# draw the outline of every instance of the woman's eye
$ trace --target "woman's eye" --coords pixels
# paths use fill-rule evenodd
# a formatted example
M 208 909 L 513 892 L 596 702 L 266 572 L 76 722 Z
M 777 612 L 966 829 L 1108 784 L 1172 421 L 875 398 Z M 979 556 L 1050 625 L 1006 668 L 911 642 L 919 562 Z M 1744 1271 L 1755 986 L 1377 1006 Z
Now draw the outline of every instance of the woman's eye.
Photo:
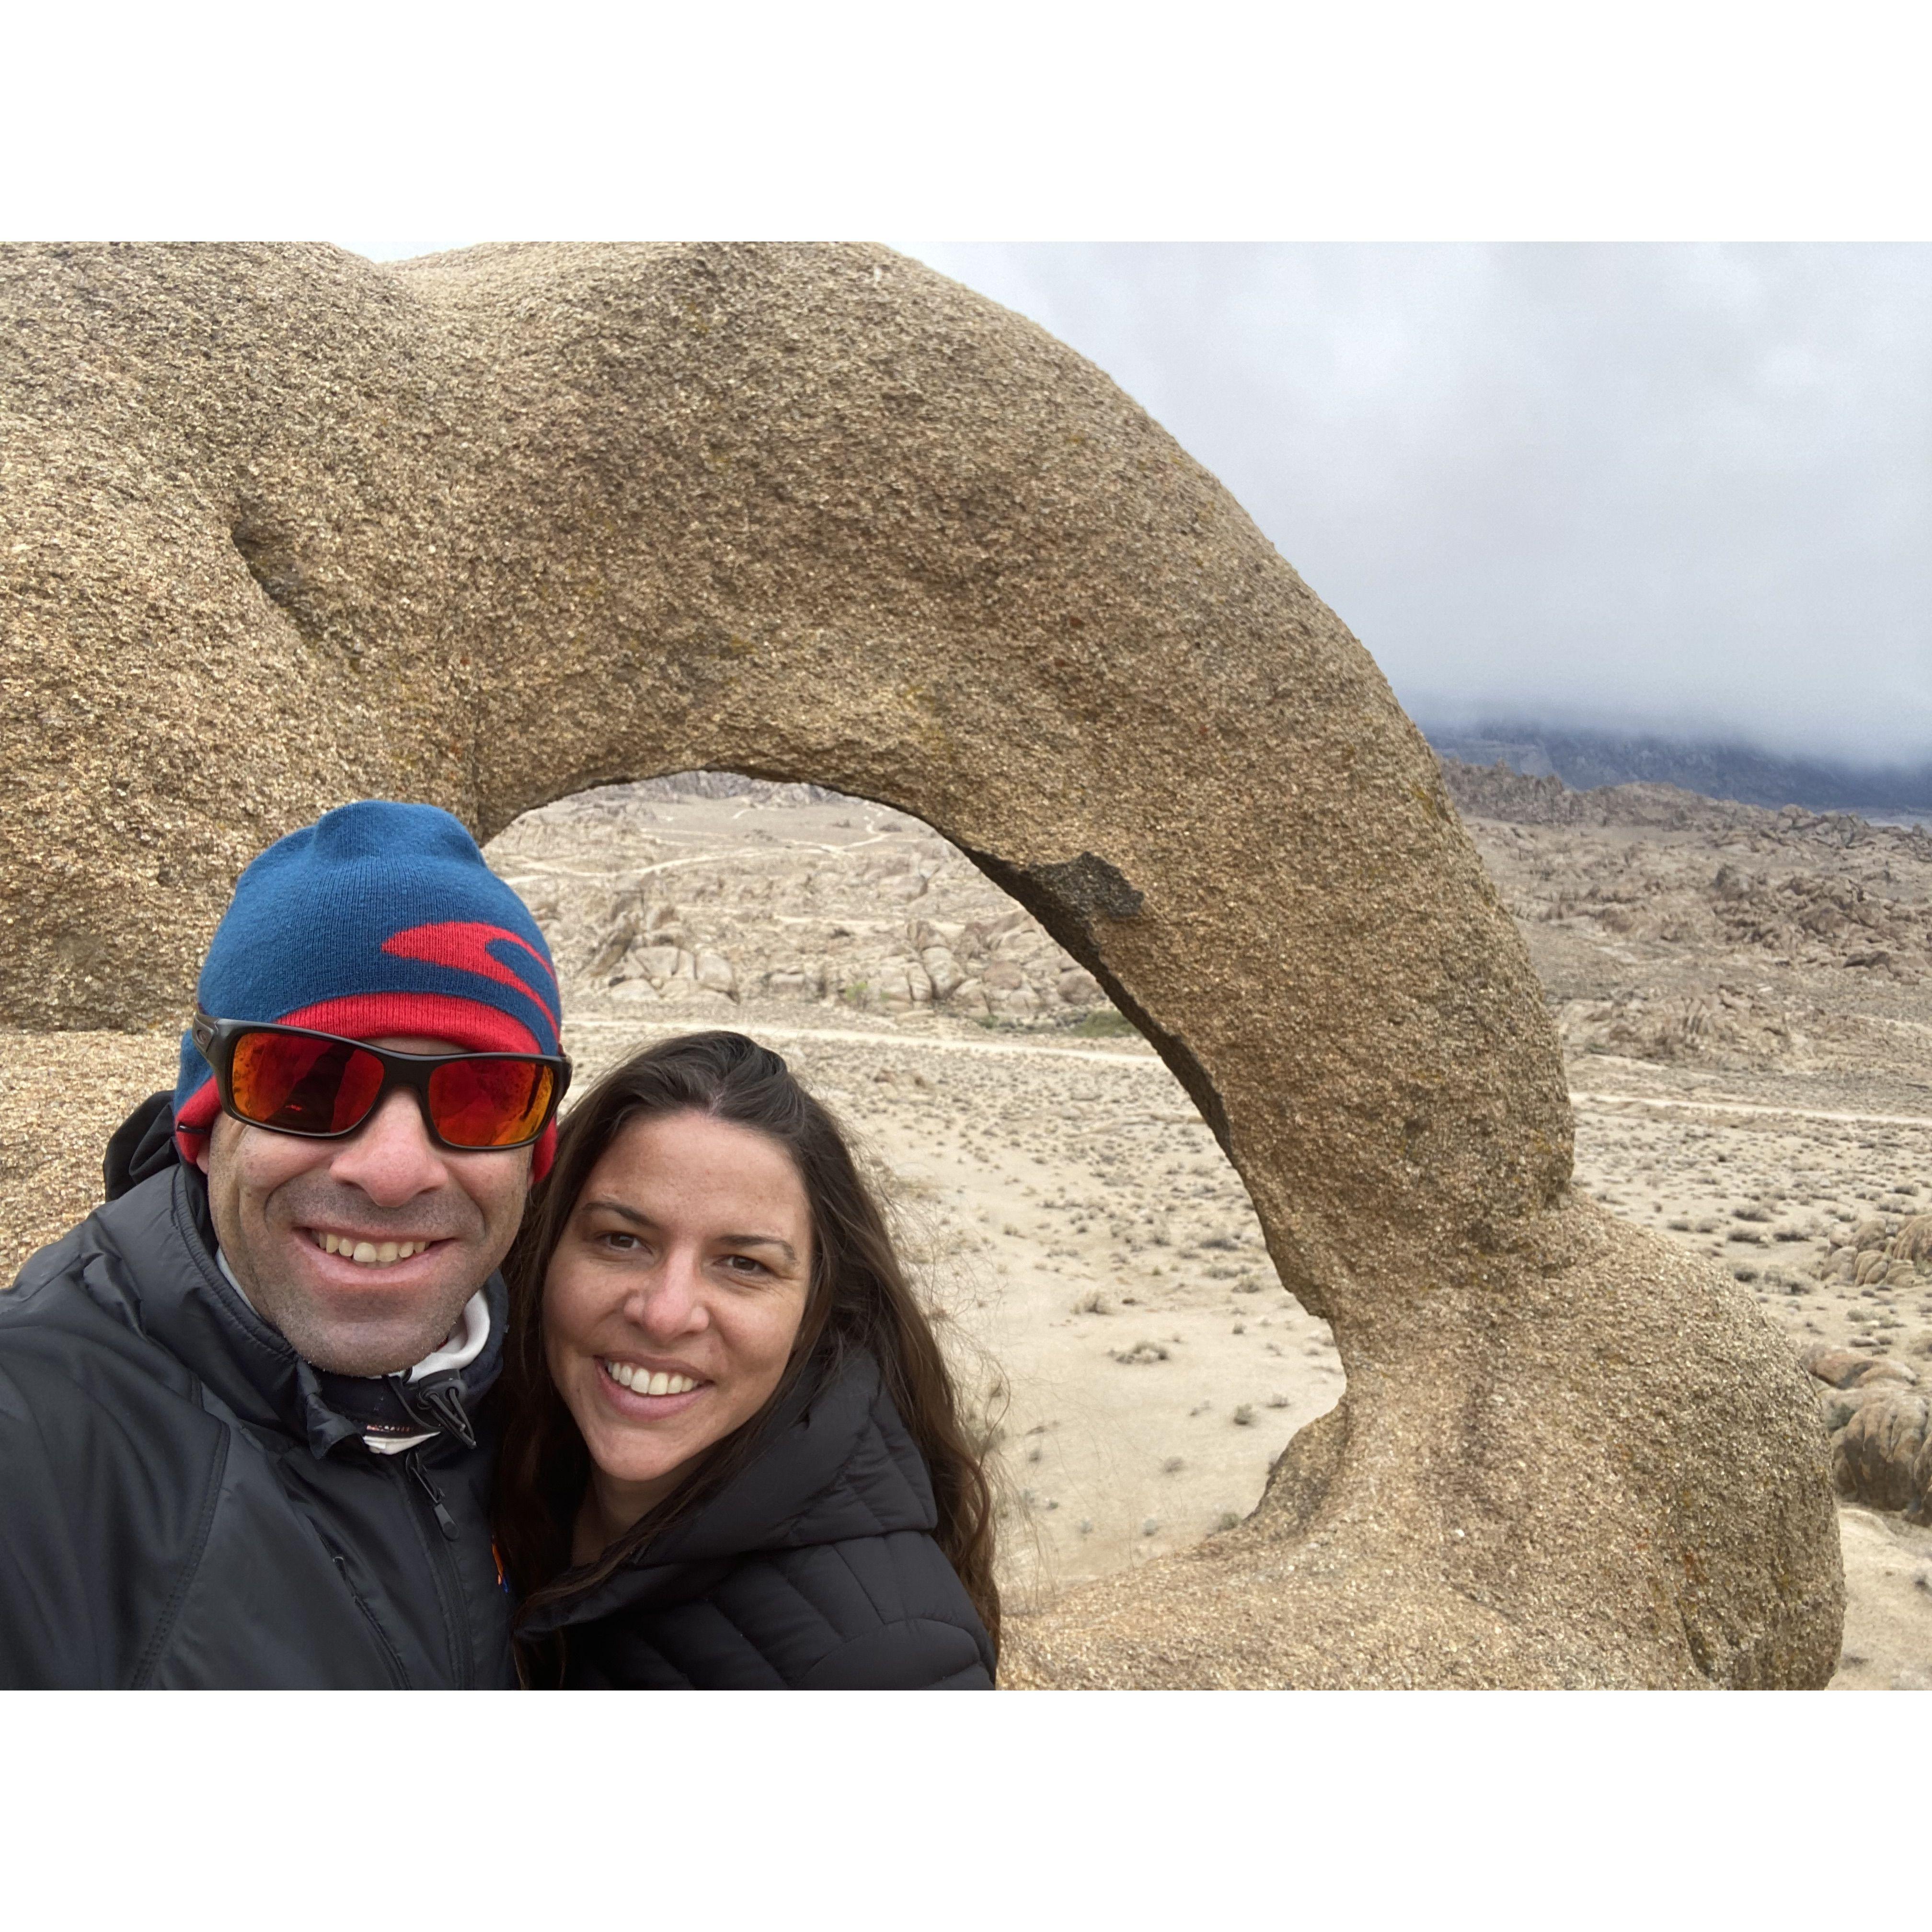
M 770 1270 L 764 1263 L 746 1254 L 728 1255 L 724 1258 L 727 1268 L 732 1271 L 760 1275 L 769 1274 Z
M 604 1232 L 597 1238 L 600 1241 L 619 1251 L 630 1251 L 640 1245 L 638 1236 L 627 1231 L 614 1230 Z

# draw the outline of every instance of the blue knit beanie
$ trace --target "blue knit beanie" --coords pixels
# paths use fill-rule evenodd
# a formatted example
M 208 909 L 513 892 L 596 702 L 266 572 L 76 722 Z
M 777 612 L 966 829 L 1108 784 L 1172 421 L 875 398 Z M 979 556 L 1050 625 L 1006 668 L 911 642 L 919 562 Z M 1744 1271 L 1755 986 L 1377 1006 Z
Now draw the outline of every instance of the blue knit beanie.
M 424 805 L 368 800 L 338 808 L 268 848 L 244 871 L 214 938 L 197 986 L 197 1005 L 212 1018 L 289 1024 L 356 1039 L 415 1035 L 442 1040 L 466 1050 L 559 1053 L 561 1016 L 557 981 L 544 937 L 520 898 L 490 872 L 470 832 L 449 813 Z M 188 1159 L 220 1111 L 212 1069 L 190 1037 L 184 1035 L 174 1108 L 177 1144 Z M 550 1164 L 555 1125 L 538 1142 L 533 1172 L 539 1178 Z

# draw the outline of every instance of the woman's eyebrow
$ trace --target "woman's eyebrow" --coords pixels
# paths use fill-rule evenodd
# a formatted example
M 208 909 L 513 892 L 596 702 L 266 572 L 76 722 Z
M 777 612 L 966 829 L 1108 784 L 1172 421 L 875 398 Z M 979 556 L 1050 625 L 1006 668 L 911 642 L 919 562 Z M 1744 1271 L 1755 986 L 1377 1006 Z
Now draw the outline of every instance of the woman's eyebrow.
M 581 1202 L 578 1211 L 583 1214 L 601 1210 L 610 1213 L 640 1226 L 654 1226 L 650 1216 L 618 1200 L 607 1197 L 600 1197 Z
M 776 1249 L 782 1252 L 788 1263 L 795 1265 L 797 1259 L 796 1252 L 789 1243 L 778 1237 L 749 1234 L 726 1234 L 718 1238 L 720 1240 L 734 1247 L 762 1246 Z

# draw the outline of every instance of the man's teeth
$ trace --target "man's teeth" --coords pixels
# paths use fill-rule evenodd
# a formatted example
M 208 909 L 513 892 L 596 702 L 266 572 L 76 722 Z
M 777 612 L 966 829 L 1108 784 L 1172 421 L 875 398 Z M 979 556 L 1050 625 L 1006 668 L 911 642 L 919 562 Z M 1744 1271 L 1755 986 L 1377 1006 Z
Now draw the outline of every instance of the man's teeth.
M 648 1371 L 625 1363 L 607 1361 L 603 1364 L 606 1372 L 615 1382 L 638 1394 L 653 1396 L 674 1395 L 691 1391 L 698 1385 L 696 1379 L 682 1375 Z
M 325 1251 L 364 1265 L 386 1265 L 423 1252 L 432 1244 L 427 1240 L 387 1241 L 376 1243 L 330 1232 L 317 1234 L 315 1238 Z

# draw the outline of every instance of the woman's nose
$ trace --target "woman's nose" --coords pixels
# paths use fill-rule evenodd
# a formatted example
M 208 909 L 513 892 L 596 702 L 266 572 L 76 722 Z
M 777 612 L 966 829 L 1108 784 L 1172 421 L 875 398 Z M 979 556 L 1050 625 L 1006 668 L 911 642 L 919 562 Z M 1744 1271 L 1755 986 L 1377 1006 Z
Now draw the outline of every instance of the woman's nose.
M 639 1283 L 626 1312 L 639 1328 L 652 1334 L 666 1336 L 685 1334 L 706 1325 L 701 1281 L 694 1258 L 673 1248 L 647 1282 Z

